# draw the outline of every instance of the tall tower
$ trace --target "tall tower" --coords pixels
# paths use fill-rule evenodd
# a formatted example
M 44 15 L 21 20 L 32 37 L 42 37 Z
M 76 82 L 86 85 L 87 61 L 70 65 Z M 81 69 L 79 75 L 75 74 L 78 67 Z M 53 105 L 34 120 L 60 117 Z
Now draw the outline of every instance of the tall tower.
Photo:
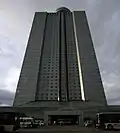
M 84 104 L 89 103 L 96 105 L 104 106 L 107 105 L 103 87 L 96 57 L 86 16 L 85 11 L 75 11 L 71 12 L 68 8 L 63 7 L 58 9 L 55 13 L 39 12 L 35 13 L 35 15 L 27 47 L 23 63 L 19 80 L 15 97 L 14 102 L 14 106 L 31 106 L 43 107 L 54 106 L 60 108 L 63 103 L 68 108 L 73 105 L 73 103 L 77 104 L 77 108 L 78 107 Z

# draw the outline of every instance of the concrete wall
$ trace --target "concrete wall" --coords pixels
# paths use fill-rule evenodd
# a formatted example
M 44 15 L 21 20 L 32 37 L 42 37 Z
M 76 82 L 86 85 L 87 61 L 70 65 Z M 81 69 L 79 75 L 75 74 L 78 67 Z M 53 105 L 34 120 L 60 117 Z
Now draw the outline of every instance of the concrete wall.
M 44 100 L 42 101 L 49 100 L 49 101 L 56 100 L 56 101 L 58 100 L 59 88 L 59 45 L 58 41 L 59 35 L 58 37 L 59 30 L 58 15 L 53 13 L 48 13 L 47 16 L 45 29 L 44 40 L 42 52 L 42 57 L 41 55 L 39 74 L 38 81 L 37 98 L 36 100 Z
M 28 41 L 28 45 L 26 51 L 20 76 L 18 84 L 14 101 L 14 106 L 16 106 L 27 103 L 28 102 L 33 101 L 35 100 L 36 92 L 37 83 L 39 68 L 41 55 L 41 51 L 43 42 L 43 38 L 45 25 L 46 17 L 46 13 L 36 13 L 35 17 L 33 21 L 33 25 L 31 31 L 31 33 Z
M 84 11 L 77 11 L 73 12 L 74 16 L 75 26 L 76 31 L 77 39 L 79 54 L 80 61 L 81 65 L 82 76 L 84 92 L 85 92 L 85 96 L 87 100 L 97 102 L 101 104 L 106 105 L 107 104 L 103 87 L 100 74 L 98 65 L 94 48 L 90 32 L 87 20 L 86 15 Z

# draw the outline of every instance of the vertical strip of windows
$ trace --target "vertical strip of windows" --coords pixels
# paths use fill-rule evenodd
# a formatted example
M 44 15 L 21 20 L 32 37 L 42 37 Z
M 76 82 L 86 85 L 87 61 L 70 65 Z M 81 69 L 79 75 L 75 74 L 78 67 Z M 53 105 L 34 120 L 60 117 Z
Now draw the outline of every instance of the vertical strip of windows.
M 83 82 L 82 71 L 80 57 L 80 55 L 78 47 L 78 41 L 77 37 L 76 28 L 75 22 L 74 11 L 72 14 L 73 21 L 74 31 L 76 44 L 77 58 L 78 62 L 79 76 L 80 82 L 81 88 L 80 86 L 81 90 L 82 100 L 85 101 L 85 95 Z

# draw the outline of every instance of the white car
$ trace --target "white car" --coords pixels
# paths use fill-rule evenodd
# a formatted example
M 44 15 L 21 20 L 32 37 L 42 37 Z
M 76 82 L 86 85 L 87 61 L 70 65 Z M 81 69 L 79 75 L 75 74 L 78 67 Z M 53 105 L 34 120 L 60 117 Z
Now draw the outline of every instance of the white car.
M 32 127 L 32 123 L 34 119 L 30 117 L 21 117 L 20 120 L 20 127 L 23 128 Z
M 105 123 L 105 129 L 109 129 L 107 130 L 114 129 L 120 129 L 120 122 L 115 122 L 117 123 Z

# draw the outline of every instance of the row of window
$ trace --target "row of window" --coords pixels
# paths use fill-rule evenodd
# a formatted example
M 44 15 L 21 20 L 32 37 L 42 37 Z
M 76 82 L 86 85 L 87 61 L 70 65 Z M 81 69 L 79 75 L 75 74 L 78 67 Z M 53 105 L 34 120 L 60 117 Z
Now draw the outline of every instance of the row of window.
M 50 70 L 52 71 L 49 70 L 47 71 L 45 71 L 40 74 L 45 75 L 58 75 L 59 73 L 60 72 L 56 72 L 58 71 L 57 69 L 55 73 L 55 70 Z M 78 69 L 69 69 L 69 73 L 67 74 L 73 74 L 78 75 Z M 60 73 L 64 73 L 65 71 L 64 70 Z M 54 72 L 53 73 L 53 71 L 54 71 Z
M 57 97 L 58 93 L 41 93 L 41 97 L 51 95 L 56 95 Z
M 48 70 L 48 69 L 53 70 L 54 69 L 55 70 L 59 70 L 58 67 L 59 69 L 58 65 L 48 65 L 43 67 L 43 71 Z M 68 65 L 68 71 L 69 69 L 69 68 L 73 68 L 73 69 L 77 68 L 78 70 L 78 66 L 77 63 L 75 64 L 69 62 Z
M 38 100 L 44 100 L 49 101 L 49 100 L 53 101 L 54 100 L 58 101 L 58 97 L 40 97 L 42 98 L 38 98 Z M 69 100 L 81 100 L 81 97 L 69 97 Z M 66 101 L 64 100 L 67 98 L 63 97 L 61 99 L 62 101 Z
M 48 82 L 48 83 L 46 83 L 46 85 L 44 85 L 45 88 L 47 86 L 49 88 L 49 90 L 51 90 L 51 88 L 59 88 L 57 81 L 56 83 L 53 82 L 53 83 L 50 83 Z M 75 91 L 75 88 L 79 88 L 80 87 L 80 84 L 79 83 L 73 84 L 71 83 L 68 85 L 71 91 L 73 90 L 73 91 Z M 43 87 L 43 84 L 40 84 L 40 87 L 42 86 Z M 62 86 L 62 85 L 61 85 Z M 43 88 L 44 89 L 44 88 Z M 72 89 L 73 88 L 73 89 Z
M 51 97 L 46 97 L 42 98 L 38 98 L 38 100 L 58 100 L 58 97 L 53 97 L 55 98 Z
M 49 93 L 43 93 L 39 94 L 42 98 L 44 96 L 45 97 L 49 95 L 50 95 L 54 96 L 53 95 L 57 96 L 59 94 L 55 92 L 51 92 Z M 69 96 L 75 97 L 76 96 L 80 96 L 80 93 L 69 93 Z M 67 94 L 63 93 L 62 92 L 61 96 L 65 96 Z

